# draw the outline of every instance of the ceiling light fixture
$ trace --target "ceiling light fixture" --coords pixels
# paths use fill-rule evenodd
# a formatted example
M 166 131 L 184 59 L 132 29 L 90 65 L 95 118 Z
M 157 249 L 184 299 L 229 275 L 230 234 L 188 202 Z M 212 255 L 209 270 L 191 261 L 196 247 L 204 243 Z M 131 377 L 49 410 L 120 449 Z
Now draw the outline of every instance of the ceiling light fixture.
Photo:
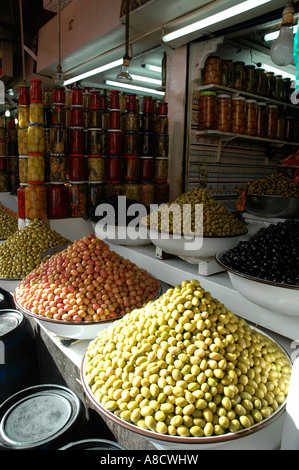
M 295 80 L 296 76 L 296 75 L 285 71 L 285 70 L 267 65 L 268 64 L 262 64 L 261 68 L 262 67 L 265 70 L 271 72 L 273 72 L 278 75 L 282 75 L 282 77 L 287 78 L 291 78 L 291 80 Z
M 128 70 L 130 62 L 129 49 L 129 0 L 126 0 L 126 20 L 125 25 L 126 29 L 125 30 L 125 54 L 123 58 L 123 61 L 120 73 L 116 76 L 116 80 L 123 83 L 131 83 L 132 81 L 132 77 L 129 73 Z
M 105 84 L 110 86 L 117 87 L 125 88 L 131 90 L 137 91 L 143 93 L 141 92 L 149 93 L 153 95 L 165 96 L 165 92 L 155 90 L 150 88 L 137 86 L 135 85 L 122 83 L 120 82 L 109 80 L 105 80 Z
M 83 73 L 65 81 L 63 85 L 68 85 L 73 83 L 84 79 L 94 75 L 98 74 L 116 67 L 122 64 L 123 60 L 124 59 L 118 59 L 114 61 L 98 67 L 87 72 Z
M 162 80 L 160 80 L 148 77 L 132 74 L 131 75 L 132 79 L 135 80 L 144 82 L 149 83 L 156 84 L 154 85 L 161 86 L 162 84 Z
M 278 38 L 280 31 L 273 31 L 275 32 L 267 33 L 263 38 L 265 42 L 269 42 L 273 41 Z M 294 25 L 293 30 L 293 34 L 295 34 L 297 30 L 298 25 Z
M 294 62 L 293 54 L 294 46 L 293 21 L 294 9 L 292 1 L 289 1 L 283 11 L 282 18 L 282 23 L 280 29 L 278 38 L 274 42 L 271 47 L 270 52 L 270 56 L 272 61 L 277 65 L 281 66 L 288 65 Z
M 230 18 L 255 8 L 269 2 L 270 0 L 246 0 L 246 1 L 215 14 L 207 17 L 190 25 L 184 27 L 163 36 L 162 39 L 164 42 L 168 42 L 193 32 L 201 30 Z
M 161 74 L 162 72 L 162 67 L 151 64 L 143 63 L 140 65 L 144 68 L 148 69 L 148 70 L 156 72 Z

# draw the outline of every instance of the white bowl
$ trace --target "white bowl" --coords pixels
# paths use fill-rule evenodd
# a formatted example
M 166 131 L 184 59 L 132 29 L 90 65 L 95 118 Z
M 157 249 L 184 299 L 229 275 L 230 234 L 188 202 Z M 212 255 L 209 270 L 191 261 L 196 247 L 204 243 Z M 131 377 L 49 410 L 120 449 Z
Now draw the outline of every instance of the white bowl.
M 23 279 L 13 278 L 2 278 L 4 277 L 0 278 L 0 287 L 6 291 L 11 293 L 13 294 L 15 290 L 21 281 Z
M 295 286 L 284 284 L 280 284 L 250 276 L 236 271 L 230 268 L 221 262 L 220 258 L 224 254 L 225 250 L 224 250 L 216 254 L 216 261 L 223 269 L 227 271 L 230 279 L 235 289 L 245 298 L 255 304 L 269 311 L 285 315 L 299 315 L 299 286 Z
M 194 258 L 196 257 L 203 258 L 213 257 L 218 251 L 231 248 L 237 244 L 241 235 L 217 237 L 200 237 L 176 235 L 165 233 L 152 229 L 148 229 L 149 237 L 151 242 L 166 253 L 178 256 L 182 256 Z
M 81 383 L 88 398 L 97 410 L 106 417 L 127 430 L 149 439 L 149 440 L 157 449 L 174 450 L 185 450 L 189 449 L 194 451 L 211 449 L 215 448 L 221 450 L 248 450 L 253 448 L 259 450 L 264 450 L 277 449 L 280 445 L 284 419 L 284 414 L 286 406 L 286 401 L 277 408 L 269 418 L 264 419 L 259 423 L 255 424 L 249 428 L 245 428 L 235 433 L 229 432 L 223 435 L 206 437 L 188 437 L 174 436 L 159 433 L 139 427 L 122 419 L 113 413 L 109 411 L 97 401 L 88 384 L 84 372 L 84 367 L 85 355 L 81 365 Z M 270 336 L 256 328 L 252 328 L 266 336 Z M 278 343 L 270 338 L 273 342 Z
M 140 226 L 138 228 L 127 226 L 120 226 L 101 224 L 100 221 L 97 223 L 91 223 L 94 227 L 95 235 L 99 238 L 118 245 L 131 246 L 141 246 L 151 244 L 151 241 L 148 235 L 146 227 Z

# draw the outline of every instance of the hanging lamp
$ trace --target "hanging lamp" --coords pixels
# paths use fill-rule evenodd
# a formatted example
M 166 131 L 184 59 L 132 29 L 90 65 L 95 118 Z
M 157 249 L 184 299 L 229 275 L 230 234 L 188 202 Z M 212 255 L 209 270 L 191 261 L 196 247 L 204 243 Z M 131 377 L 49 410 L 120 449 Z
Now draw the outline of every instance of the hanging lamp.
M 280 27 L 279 35 L 272 45 L 270 51 L 270 56 L 272 61 L 277 65 L 281 66 L 285 66 L 291 64 L 294 60 L 293 55 L 294 43 L 293 20 L 294 12 L 293 1 L 289 1 L 283 11 L 282 18 L 282 23 Z
M 126 0 L 126 20 L 125 24 L 126 28 L 125 43 L 125 54 L 123 58 L 123 62 L 120 73 L 116 76 L 116 80 L 123 83 L 130 83 L 132 82 L 132 78 L 128 71 L 131 57 L 130 58 L 129 51 L 129 0 Z
M 58 0 L 58 64 L 56 69 L 57 71 L 55 80 L 55 84 L 59 86 L 63 86 L 64 84 L 63 74 L 62 70 L 61 61 L 61 37 L 60 18 L 60 0 Z

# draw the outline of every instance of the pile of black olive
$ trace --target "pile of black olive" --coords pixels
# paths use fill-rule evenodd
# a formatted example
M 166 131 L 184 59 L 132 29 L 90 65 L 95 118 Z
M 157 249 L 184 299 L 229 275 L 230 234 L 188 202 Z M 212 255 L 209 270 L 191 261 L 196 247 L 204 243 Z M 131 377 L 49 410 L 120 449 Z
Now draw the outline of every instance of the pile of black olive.
M 299 286 L 299 221 L 289 219 L 285 221 L 273 224 L 261 229 L 248 240 L 239 242 L 235 247 L 230 249 L 220 257 L 220 261 L 228 268 L 230 268 L 240 273 L 279 284 L 285 284 Z
M 93 222 L 97 222 L 100 220 L 105 219 L 109 223 L 117 225 L 125 220 L 126 222 L 126 226 L 137 217 L 139 216 L 138 211 L 132 215 L 128 215 L 128 210 L 131 205 L 136 204 L 141 204 L 136 200 L 128 198 L 125 198 L 125 208 L 126 212 L 125 215 L 125 219 L 123 213 L 119 213 L 119 209 L 123 207 L 119 205 L 119 200 L 117 195 L 113 195 L 108 197 L 101 200 L 100 204 L 106 204 L 110 205 L 113 210 L 114 214 L 113 218 L 110 221 L 109 216 L 106 211 L 103 211 L 103 215 L 99 216 L 95 214 L 97 205 L 91 208 L 86 212 L 84 219 Z M 143 206 L 147 215 L 150 211 L 149 207 Z

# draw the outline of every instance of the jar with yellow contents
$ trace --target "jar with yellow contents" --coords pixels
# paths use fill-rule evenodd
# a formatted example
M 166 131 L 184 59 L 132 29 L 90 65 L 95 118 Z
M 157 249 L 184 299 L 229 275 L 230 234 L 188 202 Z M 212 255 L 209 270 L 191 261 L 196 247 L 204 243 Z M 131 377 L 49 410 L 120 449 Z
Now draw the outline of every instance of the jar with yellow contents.
M 34 182 L 30 181 L 25 189 L 25 218 L 30 220 L 37 219 L 41 220 L 47 218 L 47 190 L 45 185 L 41 182 Z
M 32 153 L 28 155 L 28 181 L 35 182 L 44 182 L 45 176 L 45 158 L 43 154 L 33 153 Z
M 29 107 L 29 123 L 40 124 L 44 125 L 44 105 L 42 101 L 31 101 Z
M 29 124 L 28 129 L 28 153 L 44 153 L 45 151 L 45 129 L 42 125 L 36 124 Z
M 19 179 L 20 183 L 27 183 L 28 181 L 28 155 L 19 155 Z
M 27 155 L 28 153 L 28 129 L 27 127 L 23 128 L 20 127 L 18 131 L 18 153 L 21 155 Z
M 19 105 L 18 110 L 18 122 L 19 128 L 24 128 L 28 127 L 29 123 L 29 105 Z

